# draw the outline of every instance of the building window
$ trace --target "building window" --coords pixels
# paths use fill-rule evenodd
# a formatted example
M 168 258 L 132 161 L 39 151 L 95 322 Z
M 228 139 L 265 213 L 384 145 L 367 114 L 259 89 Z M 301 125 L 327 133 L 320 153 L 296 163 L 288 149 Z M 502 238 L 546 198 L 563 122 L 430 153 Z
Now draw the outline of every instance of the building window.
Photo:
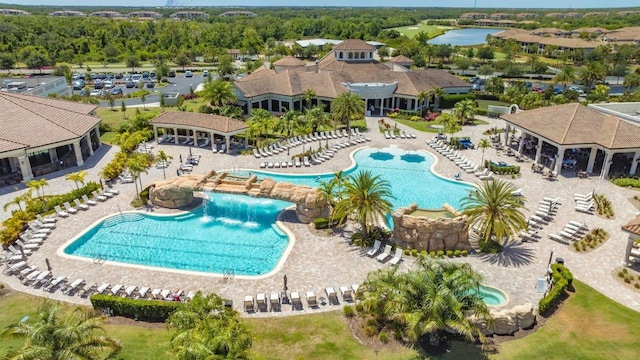
M 363 59 L 365 59 L 365 53 L 363 52 L 361 52 L 360 58 Z
M 351 59 L 353 59 L 353 53 L 349 52 L 348 54 L 348 58 Z

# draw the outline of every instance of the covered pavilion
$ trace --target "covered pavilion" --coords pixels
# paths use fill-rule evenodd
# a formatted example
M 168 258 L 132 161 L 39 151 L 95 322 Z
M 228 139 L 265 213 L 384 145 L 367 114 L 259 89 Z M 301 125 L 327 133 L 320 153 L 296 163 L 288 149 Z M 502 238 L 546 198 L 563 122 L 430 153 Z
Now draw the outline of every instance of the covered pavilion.
M 231 118 L 222 116 L 201 113 L 181 112 L 175 112 L 165 112 L 150 121 L 153 127 L 155 140 L 158 141 L 158 128 L 164 129 L 164 134 L 168 134 L 168 129 L 172 129 L 173 143 L 180 144 L 180 137 L 187 142 L 193 141 L 193 146 L 198 146 L 199 141 L 208 141 L 213 144 L 215 141 L 215 134 L 224 138 L 226 153 L 230 153 L 230 140 L 231 136 L 237 135 L 245 132 L 248 128 L 245 122 Z M 245 137 L 245 147 L 247 140 Z
M 522 153 L 526 142 L 530 144 L 535 151 L 535 163 L 541 163 L 545 158 L 551 168 L 560 174 L 567 156 L 582 157 L 587 160 L 583 170 L 589 173 L 594 172 L 594 168 L 599 168 L 601 177 L 608 178 L 613 165 L 618 174 L 635 174 L 640 157 L 640 126 L 617 116 L 604 113 L 578 103 L 560 105 L 540 108 L 513 114 L 505 114 L 500 117 L 507 122 L 507 134 L 511 126 L 521 131 L 518 147 L 518 151 Z M 509 141 L 507 136 L 504 141 Z

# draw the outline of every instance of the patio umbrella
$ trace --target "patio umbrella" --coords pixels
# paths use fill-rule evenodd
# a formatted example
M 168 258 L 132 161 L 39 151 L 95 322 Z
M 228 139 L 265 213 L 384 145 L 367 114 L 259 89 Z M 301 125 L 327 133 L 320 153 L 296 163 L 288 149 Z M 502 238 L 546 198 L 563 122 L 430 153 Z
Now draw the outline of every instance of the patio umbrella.
M 100 183 L 100 188 L 103 189 L 104 189 L 102 178 L 99 179 Z
M 283 279 L 284 283 L 284 285 L 283 290 L 286 291 L 288 290 L 287 283 L 287 275 L 285 274 Z
M 191 158 L 192 154 L 192 148 L 193 147 L 189 146 L 189 155 Z
M 180 153 L 179 157 L 179 161 L 181 165 L 183 160 L 182 161 L 182 156 Z

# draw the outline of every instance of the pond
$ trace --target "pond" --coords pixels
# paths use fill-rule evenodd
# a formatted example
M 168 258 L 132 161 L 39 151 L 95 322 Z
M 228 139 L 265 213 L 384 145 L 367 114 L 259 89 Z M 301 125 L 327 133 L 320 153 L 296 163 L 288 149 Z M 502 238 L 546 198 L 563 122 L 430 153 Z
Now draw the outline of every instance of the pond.
M 436 45 L 449 44 L 455 46 L 465 46 L 482 44 L 486 44 L 486 36 L 490 34 L 492 35 L 503 30 L 504 29 L 486 28 L 465 28 L 463 29 L 450 30 L 441 35 L 429 40 L 428 43 Z

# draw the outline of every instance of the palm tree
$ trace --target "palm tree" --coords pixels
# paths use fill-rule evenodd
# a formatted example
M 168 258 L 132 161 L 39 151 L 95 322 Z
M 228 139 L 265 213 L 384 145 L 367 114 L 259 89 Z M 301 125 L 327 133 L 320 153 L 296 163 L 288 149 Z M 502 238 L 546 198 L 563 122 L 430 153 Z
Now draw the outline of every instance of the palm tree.
M 26 186 L 36 192 L 39 196 L 42 202 L 45 203 L 45 196 L 44 187 L 49 185 L 46 179 L 42 178 L 38 180 L 31 180 L 26 183 Z
M 630 73 L 624 77 L 623 82 L 623 86 L 628 90 L 626 91 L 631 91 L 631 89 L 640 86 L 640 74 L 639 74 L 635 72 Z
M 255 127 L 259 129 L 260 133 L 266 138 L 268 136 L 269 130 L 275 125 L 274 119 L 272 115 L 268 110 L 260 109 L 255 109 L 251 111 L 251 115 L 248 120 L 250 126 L 255 125 Z
M 208 82 L 205 84 L 203 89 L 199 95 L 210 102 L 212 106 L 220 107 L 224 105 L 234 103 L 237 98 L 233 87 L 231 83 L 227 82 L 221 78 L 214 81 Z
M 481 166 L 485 167 L 484 166 L 484 156 L 485 150 L 486 148 L 490 148 L 492 147 L 490 142 L 488 139 L 484 138 L 478 142 L 477 148 L 482 149 Z
M 3 205 L 3 210 L 6 212 L 11 205 L 17 205 L 20 211 L 22 211 L 21 203 L 24 202 L 27 204 L 32 199 L 33 189 L 29 188 L 26 192 L 22 194 L 15 197 L 15 198 L 8 202 Z
M 592 86 L 593 85 L 600 81 L 603 81 L 606 75 L 606 67 L 598 62 L 590 62 L 587 66 L 587 68 L 582 71 L 579 76 L 579 79 L 584 82 L 587 88 L 587 91 L 590 91 Z
M 451 141 L 453 138 L 453 134 L 461 130 L 462 128 L 459 122 L 456 117 L 451 114 L 445 113 L 441 113 L 436 119 L 436 121 L 443 125 L 445 133 L 451 133 Z
M 473 100 L 469 99 L 465 99 L 455 104 L 452 110 L 452 114 L 458 118 L 461 125 L 465 125 L 468 119 L 472 119 L 476 113 L 476 108 Z
M 129 157 L 126 162 L 126 167 L 134 178 L 134 181 L 136 189 L 136 197 L 139 198 L 139 194 L 138 185 L 135 181 L 137 179 L 140 185 L 140 191 L 142 188 L 141 178 L 140 173 L 147 173 L 148 162 L 145 154 L 140 154 L 135 156 Z
M 84 187 L 84 181 L 85 179 L 88 174 L 88 172 L 84 170 L 83 170 L 76 172 L 67 174 L 64 179 L 72 181 L 75 183 L 77 189 L 79 190 L 79 186 L 78 183 L 82 184 Z
M 434 102 L 434 107 L 437 108 L 439 107 L 440 100 L 444 95 L 445 97 L 446 93 L 441 87 L 435 86 L 428 91 L 428 92 L 434 99 L 433 104 Z
M 357 94 L 351 92 L 347 92 L 339 95 L 335 98 L 331 105 L 331 110 L 334 120 L 339 123 L 345 123 L 349 134 L 351 129 L 350 122 L 351 120 L 363 117 L 365 110 L 365 104 L 363 99 Z
M 300 117 L 301 113 L 295 110 L 291 110 L 282 115 L 276 122 L 275 126 L 275 130 L 282 131 L 287 138 L 291 137 L 295 129 L 300 127 Z
M 305 109 L 302 116 L 306 125 L 310 127 L 311 132 L 316 132 L 321 126 L 325 127 L 331 125 L 332 117 L 328 114 L 327 114 L 321 106 L 316 106 L 310 109 Z
M 252 344 L 252 336 L 247 326 L 240 320 L 237 312 L 225 307 L 222 298 L 215 294 L 204 297 L 199 291 L 192 300 L 182 304 L 180 308 L 171 314 L 166 324 L 173 332 L 171 340 L 172 351 L 178 359 L 249 359 L 249 350 Z
M 304 100 L 306 104 L 308 109 L 311 109 L 312 105 L 312 101 L 317 95 L 314 89 L 310 88 L 303 92 L 302 97 Z
M 391 211 L 392 205 L 389 199 L 393 198 L 391 191 L 391 186 L 389 182 L 383 179 L 379 175 L 375 175 L 368 171 L 361 171 L 356 174 L 349 176 L 344 184 L 344 195 L 341 201 L 337 203 L 334 209 L 337 216 L 341 218 L 341 224 L 349 214 L 355 213 L 358 220 L 363 231 L 368 234 L 373 224 L 380 219 L 384 219 L 385 215 Z
M 567 83 L 573 83 L 576 79 L 575 69 L 570 66 L 566 66 L 562 68 L 561 72 L 556 75 L 553 79 L 554 84 L 560 83 L 564 84 L 563 85 L 563 90 L 567 88 L 566 87 Z
M 420 107 L 420 112 L 421 116 L 422 116 L 424 112 L 424 108 L 425 104 L 424 105 L 425 100 L 429 99 L 431 95 L 430 94 L 430 93 L 423 90 L 421 90 L 421 91 L 417 93 L 416 98 Z
M 491 242 L 497 243 L 506 241 L 514 235 L 528 227 L 526 219 L 522 211 L 524 208 L 524 203 L 523 198 L 514 195 L 515 187 L 513 184 L 502 180 L 496 180 L 492 181 L 486 181 L 475 190 L 471 192 L 462 202 L 463 214 L 468 216 L 471 225 L 480 229 L 481 245 Z
M 5 359 L 51 359 L 55 360 L 72 359 L 104 359 L 111 358 L 121 350 L 120 341 L 104 336 L 104 330 L 101 326 L 103 319 L 100 315 L 93 311 L 87 311 L 78 307 L 67 317 L 61 318 L 58 313 L 58 305 L 47 300 L 39 309 L 35 322 L 20 322 L 9 326 L 2 332 L 3 336 L 26 338 L 24 346 L 19 349 L 10 349 L 5 355 Z
M 168 160 L 173 159 L 173 157 L 167 154 L 162 150 L 160 150 L 153 160 L 157 163 L 167 164 Z M 163 174 L 163 179 L 167 180 L 166 179 L 165 168 L 167 166 L 162 166 Z

